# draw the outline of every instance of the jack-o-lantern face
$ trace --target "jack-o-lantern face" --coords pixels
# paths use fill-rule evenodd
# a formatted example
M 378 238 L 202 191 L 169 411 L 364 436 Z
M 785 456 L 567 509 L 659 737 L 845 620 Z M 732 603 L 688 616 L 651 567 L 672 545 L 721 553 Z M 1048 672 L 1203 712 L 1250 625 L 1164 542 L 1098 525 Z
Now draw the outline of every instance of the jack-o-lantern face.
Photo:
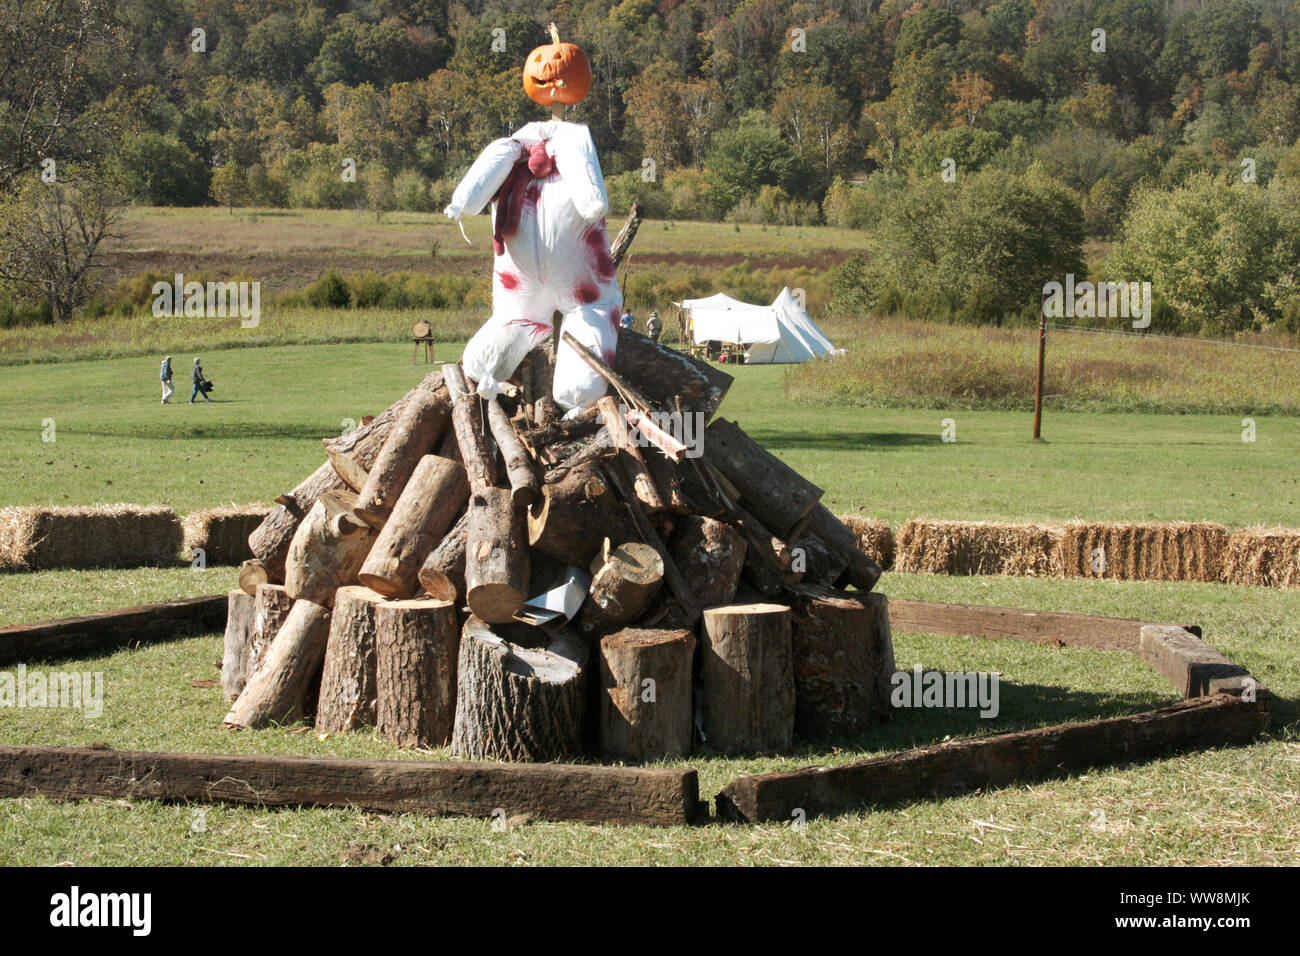
M 553 23 L 550 27 L 553 42 L 536 48 L 529 54 L 524 66 L 522 80 L 525 93 L 534 102 L 548 107 L 555 103 L 570 105 L 580 102 L 589 92 L 592 81 L 592 73 L 586 54 L 575 44 L 561 41 Z

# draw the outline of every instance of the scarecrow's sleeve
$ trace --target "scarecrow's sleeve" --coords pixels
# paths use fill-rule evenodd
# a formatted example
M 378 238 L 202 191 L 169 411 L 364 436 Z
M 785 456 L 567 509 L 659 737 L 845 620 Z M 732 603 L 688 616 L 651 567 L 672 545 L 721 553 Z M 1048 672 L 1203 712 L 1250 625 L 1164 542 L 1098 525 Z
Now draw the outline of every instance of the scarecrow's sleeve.
M 589 222 L 597 222 L 609 212 L 609 203 L 594 143 L 586 124 L 560 124 L 552 140 L 554 157 L 561 179 L 567 186 L 573 203 L 582 217 Z
M 449 218 L 457 221 L 464 215 L 475 215 L 482 211 L 503 184 L 517 161 L 526 154 L 522 144 L 513 139 L 503 138 L 493 142 L 481 153 L 454 191 L 451 201 L 444 211 Z

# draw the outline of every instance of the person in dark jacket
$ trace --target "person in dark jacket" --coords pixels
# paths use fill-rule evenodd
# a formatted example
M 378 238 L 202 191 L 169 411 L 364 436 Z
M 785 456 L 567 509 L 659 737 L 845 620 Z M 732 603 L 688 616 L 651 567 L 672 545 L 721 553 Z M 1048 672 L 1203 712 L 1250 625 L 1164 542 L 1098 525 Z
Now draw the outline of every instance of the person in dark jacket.
M 171 356 L 166 356 L 161 364 L 160 373 L 160 379 L 162 387 L 162 396 L 161 403 L 166 404 L 174 392 L 173 381 L 173 374 L 171 364 Z
M 205 380 L 199 358 L 195 357 L 192 371 L 192 380 L 193 388 L 190 400 L 191 405 L 195 402 L 196 396 L 201 395 L 208 402 L 212 402 L 207 393 L 207 388 L 208 384 Z

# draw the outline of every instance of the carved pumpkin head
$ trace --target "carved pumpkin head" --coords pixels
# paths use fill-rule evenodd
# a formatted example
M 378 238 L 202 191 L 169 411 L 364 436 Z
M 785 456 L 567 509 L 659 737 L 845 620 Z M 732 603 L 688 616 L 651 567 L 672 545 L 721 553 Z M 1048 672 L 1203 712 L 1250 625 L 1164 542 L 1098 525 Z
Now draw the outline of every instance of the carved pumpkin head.
M 560 41 L 556 25 L 550 24 L 552 43 L 535 48 L 528 56 L 523 69 L 523 88 L 529 98 L 540 105 L 550 107 L 554 104 L 572 105 L 581 101 L 589 92 L 592 81 L 592 72 L 586 55 L 576 44 Z

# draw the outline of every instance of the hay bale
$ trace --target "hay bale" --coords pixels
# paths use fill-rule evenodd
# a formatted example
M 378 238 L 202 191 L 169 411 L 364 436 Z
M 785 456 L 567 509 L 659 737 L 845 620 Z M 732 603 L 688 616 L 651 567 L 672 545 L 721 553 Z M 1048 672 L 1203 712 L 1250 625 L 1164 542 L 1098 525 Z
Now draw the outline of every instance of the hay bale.
M 1220 524 L 1185 522 L 1162 523 L 1090 522 L 1076 521 L 1063 525 L 1062 548 L 1062 565 L 1065 576 L 1130 580 L 1218 582 L 1223 580 L 1223 560 L 1229 541 L 1229 530 Z
M 210 508 L 188 513 L 183 520 L 183 555 L 189 560 L 195 548 L 203 548 L 209 565 L 237 565 L 253 556 L 247 539 L 272 509 L 259 503 L 241 506 Z
M 1222 566 L 1223 579 L 1226 583 L 1273 587 L 1300 587 L 1300 530 L 1277 528 L 1254 527 L 1235 531 L 1230 535 Z
M 47 507 L 21 506 L 0 508 L 0 568 L 11 570 L 38 570 L 54 568 L 93 568 L 175 564 L 182 539 L 180 522 L 171 508 L 117 504 L 97 507 Z
M 858 543 L 858 549 L 870 557 L 884 570 L 889 570 L 892 566 L 895 555 L 895 542 L 891 528 L 886 521 L 859 515 L 846 514 L 838 516 L 840 521 L 854 533 Z
M 971 575 L 1060 576 L 1060 528 L 1052 525 L 1028 523 L 967 522 L 926 519 L 911 519 L 901 528 L 896 545 L 895 570 L 900 572 Z

